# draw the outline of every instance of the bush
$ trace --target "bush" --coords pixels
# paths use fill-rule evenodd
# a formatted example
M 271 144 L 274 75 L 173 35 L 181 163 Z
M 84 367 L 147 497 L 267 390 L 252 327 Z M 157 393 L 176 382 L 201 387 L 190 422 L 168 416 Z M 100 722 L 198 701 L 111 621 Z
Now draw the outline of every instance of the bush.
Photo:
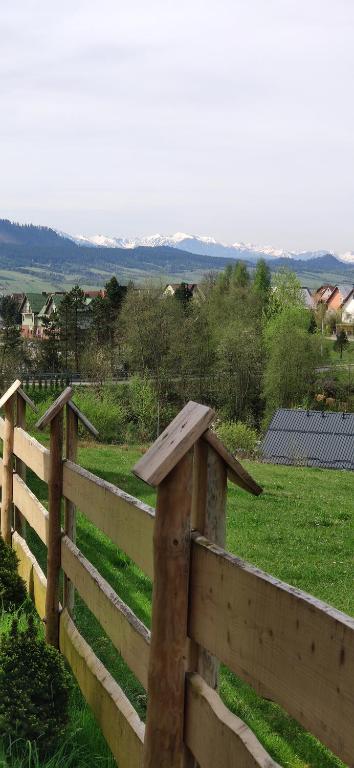
M 230 421 L 226 421 L 219 424 L 216 429 L 217 435 L 231 453 L 241 452 L 246 453 L 254 453 L 256 449 L 258 440 L 258 436 L 256 431 L 248 425 L 240 421 L 234 422 Z
M 86 389 L 75 390 L 73 400 L 77 406 L 99 432 L 99 440 L 103 442 L 116 443 L 124 442 L 125 438 L 126 424 L 126 409 L 123 403 L 118 400 L 111 388 L 104 387 L 98 390 Z M 82 437 L 87 437 L 87 431 L 83 429 L 82 433 Z
M 2 638 L 0 648 L 0 736 L 9 740 L 19 739 L 36 743 L 41 753 L 50 753 L 58 739 L 63 733 L 68 722 L 69 691 L 71 679 L 65 668 L 63 660 L 58 651 L 48 644 L 39 636 L 33 615 L 29 615 L 27 627 L 23 630 L 19 629 L 17 618 L 13 620 L 10 633 Z
M 25 583 L 18 573 L 17 569 L 19 561 L 16 554 L 12 548 L 5 543 L 0 535 L 0 605 L 4 611 L 20 605 L 25 601 L 27 593 Z

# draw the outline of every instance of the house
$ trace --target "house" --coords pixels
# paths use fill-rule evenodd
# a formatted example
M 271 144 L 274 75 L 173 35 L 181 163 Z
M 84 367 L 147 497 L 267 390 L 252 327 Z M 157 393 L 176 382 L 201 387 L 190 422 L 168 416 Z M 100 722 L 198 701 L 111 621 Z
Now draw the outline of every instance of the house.
M 289 465 L 299 465 L 329 468 L 354 470 L 354 413 L 342 413 L 334 412 L 288 409 L 278 409 L 274 415 L 261 447 L 263 458 L 270 463 Z
M 349 323 L 354 324 L 354 288 L 353 286 L 343 301 L 341 305 L 342 317 L 342 323 Z
M 341 307 L 341 306 L 346 299 L 348 295 L 352 290 L 352 286 L 336 286 L 326 302 L 328 311 L 337 312 Z
M 180 282 L 178 283 L 171 283 L 166 285 L 163 291 L 163 296 L 174 296 L 177 290 L 181 288 L 184 285 L 187 290 L 191 292 L 191 297 L 195 300 L 205 299 L 204 293 L 201 290 L 198 284 Z
M 25 295 L 19 305 L 19 309 L 21 316 L 21 332 L 24 337 L 42 337 L 42 328 L 41 317 L 45 308 L 48 299 L 48 295 L 45 291 L 41 293 L 29 293 Z
M 316 304 L 313 296 L 309 288 L 305 286 L 304 285 L 301 289 L 303 300 L 306 307 L 306 308 L 311 310 L 315 309 Z
M 327 303 L 327 302 L 334 290 L 335 290 L 336 286 L 328 284 L 324 284 L 313 294 L 313 298 L 316 306 L 320 303 Z

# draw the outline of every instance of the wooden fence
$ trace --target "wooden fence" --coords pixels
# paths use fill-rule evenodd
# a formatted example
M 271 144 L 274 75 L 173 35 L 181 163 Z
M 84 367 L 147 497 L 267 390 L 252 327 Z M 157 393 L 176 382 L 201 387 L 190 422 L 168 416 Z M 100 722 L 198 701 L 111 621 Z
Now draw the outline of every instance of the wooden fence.
M 76 452 L 78 419 L 91 431 L 95 430 L 71 401 L 72 390 L 67 387 L 36 426 L 50 426 L 50 449 L 45 448 L 25 431 L 25 407 L 33 405 L 17 380 L 0 401 L 6 412 L 0 422 L 0 436 L 3 440 L 1 531 L 19 555 L 20 571 L 46 628 L 47 640 L 61 649 L 121 768 L 187 768 L 198 765 L 202 768 L 277 768 L 250 729 L 224 706 L 217 691 L 219 660 L 262 694 L 274 700 L 348 764 L 354 765 L 354 619 L 248 564 L 224 550 L 227 478 L 257 496 L 261 489 L 209 429 L 214 413 L 208 408 L 190 401 L 134 468 L 136 475 L 157 488 L 157 511 L 77 465 Z M 76 507 L 138 565 L 153 582 L 152 628 L 151 634 L 78 548 L 75 542 L 75 511 Z M 78 631 L 73 620 L 73 591 L 74 587 L 101 625 L 114 645 L 148 693 L 147 721 L 145 726 L 124 693 Z M 48 548 L 46 579 L 24 538 L 27 522 Z M 26 466 L 48 485 L 48 512 L 26 485 Z M 65 578 L 63 598 L 59 603 L 59 575 L 62 568 Z M 61 499 L 65 501 L 64 530 L 61 526 Z M 62 411 L 66 410 L 65 431 Z M 63 459 L 64 430 L 66 439 Z

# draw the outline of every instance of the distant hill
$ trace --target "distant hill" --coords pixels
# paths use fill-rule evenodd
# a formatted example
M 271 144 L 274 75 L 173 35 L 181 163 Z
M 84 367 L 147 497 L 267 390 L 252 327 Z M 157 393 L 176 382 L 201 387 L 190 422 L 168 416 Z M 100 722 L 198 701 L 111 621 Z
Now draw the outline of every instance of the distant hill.
M 78 282 L 84 286 L 100 286 L 114 273 L 123 282 L 131 279 L 140 282 L 149 277 L 162 280 L 181 279 L 199 281 L 206 272 L 223 270 L 227 264 L 235 263 L 235 257 L 213 256 L 195 253 L 168 245 L 140 246 L 134 248 L 80 245 L 50 228 L 12 223 L 7 220 L 0 220 L 0 292 L 24 290 L 39 290 L 62 289 Z M 340 261 L 330 254 L 304 260 L 278 256 L 267 261 L 272 272 L 284 266 L 298 273 L 302 283 L 309 286 L 327 281 L 354 284 L 354 264 Z M 247 261 L 250 270 L 254 269 L 255 261 Z

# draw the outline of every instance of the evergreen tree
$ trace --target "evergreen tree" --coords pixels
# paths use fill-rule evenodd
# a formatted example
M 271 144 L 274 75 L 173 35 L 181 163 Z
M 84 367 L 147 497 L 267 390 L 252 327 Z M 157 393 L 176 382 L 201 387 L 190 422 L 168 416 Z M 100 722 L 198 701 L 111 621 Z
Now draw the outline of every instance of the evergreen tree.
M 260 306 L 261 310 L 266 310 L 269 303 L 271 291 L 271 273 L 269 268 L 264 259 L 261 259 L 257 261 L 252 287 L 253 292 Z
M 340 359 L 342 359 L 343 354 L 343 350 L 348 346 L 350 342 L 349 341 L 346 332 L 342 329 L 338 334 L 333 346 L 334 350 L 339 352 L 340 354 Z
M 1 349 L 0 356 L 0 374 L 1 386 L 3 386 L 5 380 L 9 377 L 13 377 L 14 370 L 20 368 L 24 362 L 23 347 L 19 322 L 20 322 L 18 306 L 17 302 L 9 296 L 5 296 L 0 299 L 0 316 L 2 320 L 2 326 L 0 330 L 0 345 Z

